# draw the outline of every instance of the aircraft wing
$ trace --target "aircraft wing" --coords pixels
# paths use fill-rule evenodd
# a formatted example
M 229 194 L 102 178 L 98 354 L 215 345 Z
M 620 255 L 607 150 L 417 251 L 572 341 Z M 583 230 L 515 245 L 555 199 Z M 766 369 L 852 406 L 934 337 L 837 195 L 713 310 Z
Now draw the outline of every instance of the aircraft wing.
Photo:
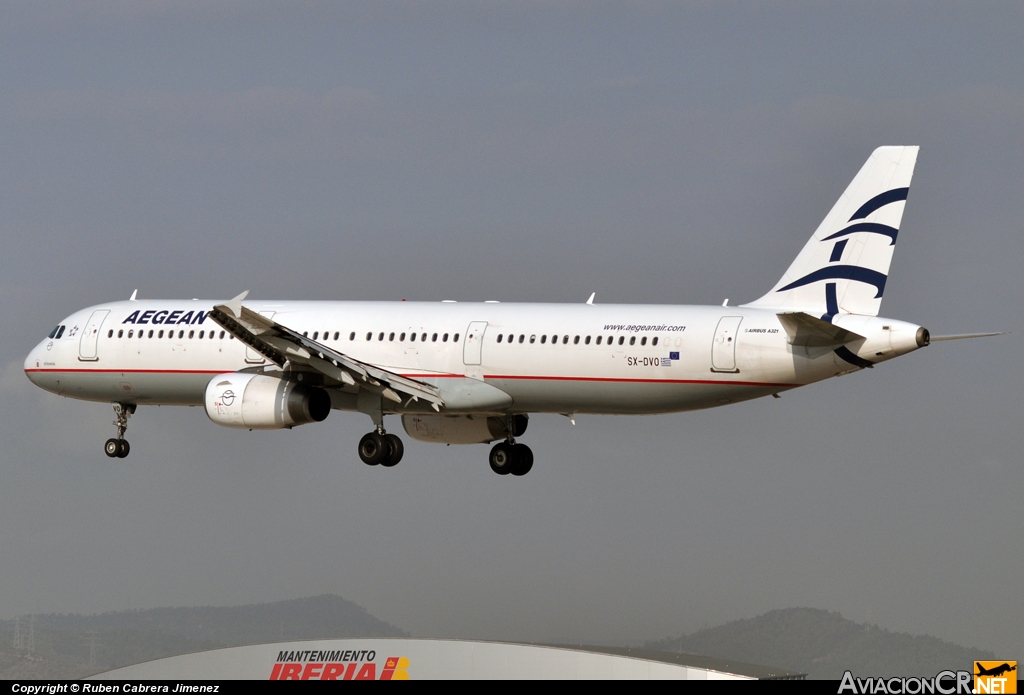
M 445 405 L 437 387 L 355 359 L 334 350 L 241 305 L 247 292 L 226 303 L 214 306 L 208 317 L 236 338 L 280 367 L 299 367 L 316 372 L 341 386 L 353 386 L 370 391 L 397 403 L 403 402 L 402 393 L 410 400 L 426 400 L 437 411 Z

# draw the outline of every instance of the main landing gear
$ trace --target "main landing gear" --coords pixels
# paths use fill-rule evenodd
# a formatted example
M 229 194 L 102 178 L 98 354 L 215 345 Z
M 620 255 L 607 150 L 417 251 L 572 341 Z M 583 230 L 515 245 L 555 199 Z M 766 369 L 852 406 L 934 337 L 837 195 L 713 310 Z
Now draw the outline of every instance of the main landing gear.
M 523 444 L 516 443 L 515 438 L 525 433 L 528 423 L 528 416 L 523 414 L 508 415 L 506 426 L 507 437 L 506 441 L 496 444 L 492 449 L 489 456 L 489 463 L 492 470 L 499 475 L 507 475 L 524 476 L 533 468 L 534 459 L 532 451 L 529 447 Z
M 402 440 L 394 434 L 387 434 L 381 424 L 376 431 L 364 435 L 360 441 L 358 449 L 360 459 L 368 465 L 381 465 L 387 467 L 392 467 L 399 463 L 404 454 L 404 446 Z
M 123 458 L 127 457 L 130 451 L 130 446 L 128 441 L 124 439 L 128 423 L 128 419 L 136 410 L 136 404 L 126 403 L 112 403 L 116 418 L 113 423 L 117 428 L 118 433 L 116 438 L 111 438 L 106 441 L 104 449 L 107 456 L 113 458 Z
M 489 463 L 492 470 L 499 475 L 511 474 L 517 476 L 526 475 L 533 467 L 534 459 L 532 451 L 527 445 L 513 442 L 501 442 L 493 447 L 489 456 Z

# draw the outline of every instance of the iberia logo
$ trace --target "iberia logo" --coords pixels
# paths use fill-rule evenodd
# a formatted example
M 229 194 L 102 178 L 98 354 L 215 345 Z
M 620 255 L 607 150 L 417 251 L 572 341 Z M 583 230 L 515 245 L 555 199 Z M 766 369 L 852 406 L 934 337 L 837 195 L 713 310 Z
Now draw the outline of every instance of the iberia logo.
M 995 693 L 1004 694 L 1017 693 L 1017 661 L 974 661 L 974 693 L 983 694 Z
M 270 674 L 270 680 L 409 680 L 408 668 L 410 661 L 405 657 L 388 657 L 379 671 L 375 652 L 371 650 L 366 651 L 348 650 L 326 651 L 307 650 L 303 651 L 284 651 L 280 652 Z

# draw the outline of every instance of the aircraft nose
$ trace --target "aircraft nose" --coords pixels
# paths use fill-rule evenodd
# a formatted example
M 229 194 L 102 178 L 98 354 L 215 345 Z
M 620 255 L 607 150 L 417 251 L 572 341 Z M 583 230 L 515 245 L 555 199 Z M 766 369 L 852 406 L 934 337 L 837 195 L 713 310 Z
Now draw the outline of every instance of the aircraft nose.
M 45 341 L 35 347 L 27 356 L 24 363 L 24 370 L 28 379 L 37 385 L 40 385 L 38 379 L 39 371 L 42 366 L 42 358 L 41 353 L 45 352 Z

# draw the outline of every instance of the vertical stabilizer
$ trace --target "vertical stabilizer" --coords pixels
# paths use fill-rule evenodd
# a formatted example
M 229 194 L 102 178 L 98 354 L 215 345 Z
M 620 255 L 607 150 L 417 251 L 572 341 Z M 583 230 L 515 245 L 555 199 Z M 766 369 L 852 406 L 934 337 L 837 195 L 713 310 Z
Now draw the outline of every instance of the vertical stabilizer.
M 768 294 L 744 306 L 773 309 L 786 312 L 803 311 L 830 322 L 837 313 L 877 316 L 879 310 L 919 148 L 915 146 L 885 146 L 874 151 L 778 283 Z

